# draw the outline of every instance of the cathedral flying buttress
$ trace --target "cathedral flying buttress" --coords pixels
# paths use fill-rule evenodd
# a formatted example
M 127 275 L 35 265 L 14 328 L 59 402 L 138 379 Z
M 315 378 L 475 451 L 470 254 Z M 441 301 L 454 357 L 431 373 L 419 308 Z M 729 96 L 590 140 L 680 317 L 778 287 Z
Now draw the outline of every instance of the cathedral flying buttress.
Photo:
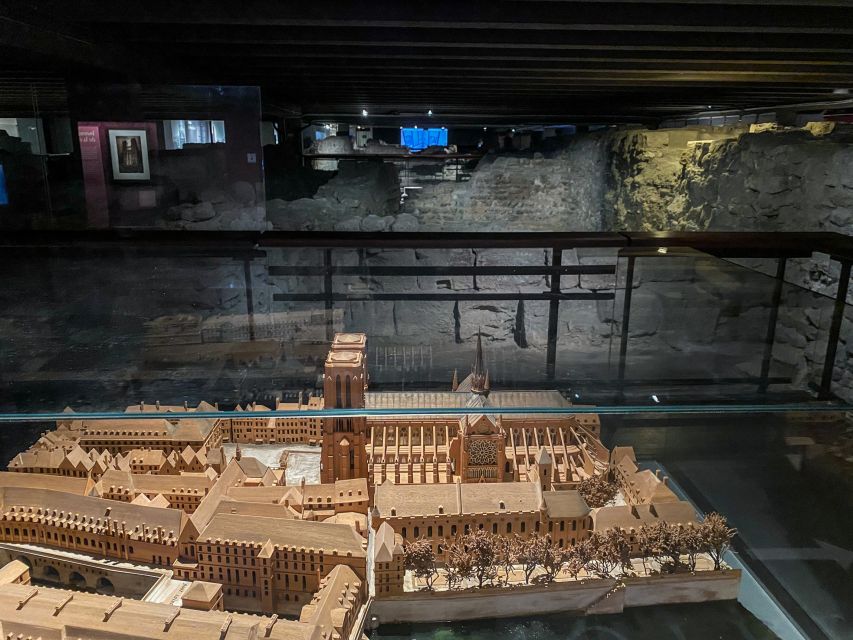
M 396 484 L 435 484 L 457 482 L 540 482 L 544 489 L 558 488 L 571 489 L 586 477 L 606 472 L 610 453 L 599 440 L 600 424 L 597 414 L 573 414 L 570 403 L 558 391 L 538 390 L 492 390 L 481 339 L 478 334 L 474 363 L 470 374 L 460 382 L 455 371 L 449 390 L 441 392 L 417 391 L 367 392 L 366 337 L 362 334 L 337 334 L 327 359 L 324 380 L 326 406 L 409 411 L 420 408 L 458 408 L 465 411 L 457 415 L 432 415 L 412 413 L 326 420 L 323 442 L 323 482 L 366 476 L 372 487 L 390 481 Z M 567 412 L 551 414 L 502 413 L 500 409 L 508 407 L 564 407 Z M 348 396 L 346 391 L 352 383 L 358 385 Z

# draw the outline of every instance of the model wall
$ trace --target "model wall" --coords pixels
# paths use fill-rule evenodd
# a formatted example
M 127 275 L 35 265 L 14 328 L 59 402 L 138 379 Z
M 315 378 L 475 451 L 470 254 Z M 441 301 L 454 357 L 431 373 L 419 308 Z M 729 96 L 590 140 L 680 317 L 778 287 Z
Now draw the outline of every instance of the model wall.
M 724 600 L 737 598 L 740 580 L 740 570 L 637 578 L 591 580 L 580 582 L 558 582 L 542 586 L 528 585 L 511 588 L 473 589 L 463 591 L 415 592 L 379 599 L 372 604 L 369 616 L 377 616 L 379 624 L 443 621 L 453 621 L 548 614 L 570 612 L 619 613 L 624 607 Z M 616 586 L 624 582 L 624 588 Z

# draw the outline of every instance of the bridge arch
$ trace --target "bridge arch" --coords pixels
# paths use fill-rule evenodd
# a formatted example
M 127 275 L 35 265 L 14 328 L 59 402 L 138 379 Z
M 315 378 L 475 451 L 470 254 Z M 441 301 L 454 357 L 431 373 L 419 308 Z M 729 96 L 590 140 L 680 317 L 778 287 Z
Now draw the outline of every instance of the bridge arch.
M 59 571 L 52 565 L 48 564 L 44 564 L 41 571 L 41 578 L 49 581 L 56 582 L 62 582 L 62 580 Z
M 103 595 L 112 595 L 116 592 L 112 581 L 105 577 L 101 576 L 97 580 L 95 587 L 96 592 Z
M 72 571 L 69 575 L 67 581 L 69 585 L 75 588 L 80 589 L 86 589 L 88 585 L 87 584 L 86 579 L 80 572 L 76 571 Z

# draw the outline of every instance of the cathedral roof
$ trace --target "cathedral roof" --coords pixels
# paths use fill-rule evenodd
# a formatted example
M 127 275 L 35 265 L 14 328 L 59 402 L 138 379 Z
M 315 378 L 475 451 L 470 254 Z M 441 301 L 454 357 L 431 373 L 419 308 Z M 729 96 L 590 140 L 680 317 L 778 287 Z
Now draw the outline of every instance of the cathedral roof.
M 413 391 L 367 392 L 365 399 L 367 409 L 397 409 L 440 408 L 465 408 L 471 400 L 471 394 L 455 392 Z M 572 416 L 571 405 L 558 391 L 536 390 L 513 390 L 509 391 L 492 391 L 487 398 L 478 395 L 477 406 L 489 406 L 491 414 L 500 414 L 502 407 L 520 408 L 525 407 L 558 407 L 567 409 L 565 414 L 557 414 L 561 417 Z M 541 416 L 541 414 L 529 413 L 531 414 L 516 414 L 519 418 Z

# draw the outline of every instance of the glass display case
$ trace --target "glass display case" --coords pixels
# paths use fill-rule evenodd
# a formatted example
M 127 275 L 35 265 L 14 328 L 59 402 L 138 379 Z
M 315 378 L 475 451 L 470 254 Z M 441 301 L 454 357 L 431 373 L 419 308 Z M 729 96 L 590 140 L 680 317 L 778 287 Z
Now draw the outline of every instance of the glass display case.
M 204 542 L 237 536 L 228 515 L 253 517 L 274 506 L 282 516 L 346 523 L 364 538 L 366 565 L 342 560 L 374 590 L 357 624 L 374 638 L 498 635 L 502 637 L 624 637 L 843 638 L 851 624 L 851 445 L 847 291 L 850 251 L 846 239 L 820 234 L 795 238 L 755 234 L 646 236 L 638 234 L 423 235 L 86 233 L 10 234 L 3 238 L 1 448 L 10 471 L 44 474 L 93 481 L 79 490 L 93 499 L 184 509 L 191 515 L 199 539 L 177 541 L 165 559 L 156 550 L 135 561 L 173 567 L 176 580 L 211 579 L 222 584 L 226 610 L 266 612 L 267 598 L 285 616 L 305 605 L 324 583 L 283 588 L 270 573 L 271 589 L 205 568 Z M 424 597 L 425 606 L 454 612 L 455 623 L 413 621 L 383 593 L 385 573 L 383 526 L 388 523 L 406 546 L 428 537 L 441 563 L 455 535 L 481 529 L 501 534 L 540 524 L 557 546 L 569 548 L 595 532 L 619 529 L 637 546 L 642 532 L 660 520 L 698 528 L 716 512 L 736 531 L 718 572 L 680 558 L 671 573 L 662 559 L 652 570 L 635 560 L 612 584 L 589 568 L 532 586 L 543 604 L 508 622 L 475 620 L 468 599 L 480 592 L 472 583 Z M 366 478 L 363 511 L 306 504 L 309 485 L 327 486 Z M 209 512 L 200 506 L 230 463 L 270 496 L 270 506 L 226 492 Z M 10 533 L 0 544 L 0 555 L 25 558 L 36 584 L 58 580 L 46 564 L 14 546 L 56 542 L 40 529 L 34 540 Z M 798 278 L 800 261 L 840 261 L 840 288 L 815 290 Z M 608 477 L 616 492 L 598 506 L 593 496 L 570 504 L 585 477 Z M 21 482 L 3 478 L 7 515 L 31 507 L 12 498 Z M 146 545 L 159 543 L 168 526 L 142 524 Z M 68 552 L 111 556 L 112 551 L 69 542 Z M 555 590 L 564 608 L 579 616 L 568 618 L 547 607 Z M 144 490 L 148 477 L 166 474 L 174 479 Z M 107 589 L 80 571 L 83 590 Z M 33 475 L 29 491 L 53 490 Z M 460 531 L 432 532 L 443 521 Z

